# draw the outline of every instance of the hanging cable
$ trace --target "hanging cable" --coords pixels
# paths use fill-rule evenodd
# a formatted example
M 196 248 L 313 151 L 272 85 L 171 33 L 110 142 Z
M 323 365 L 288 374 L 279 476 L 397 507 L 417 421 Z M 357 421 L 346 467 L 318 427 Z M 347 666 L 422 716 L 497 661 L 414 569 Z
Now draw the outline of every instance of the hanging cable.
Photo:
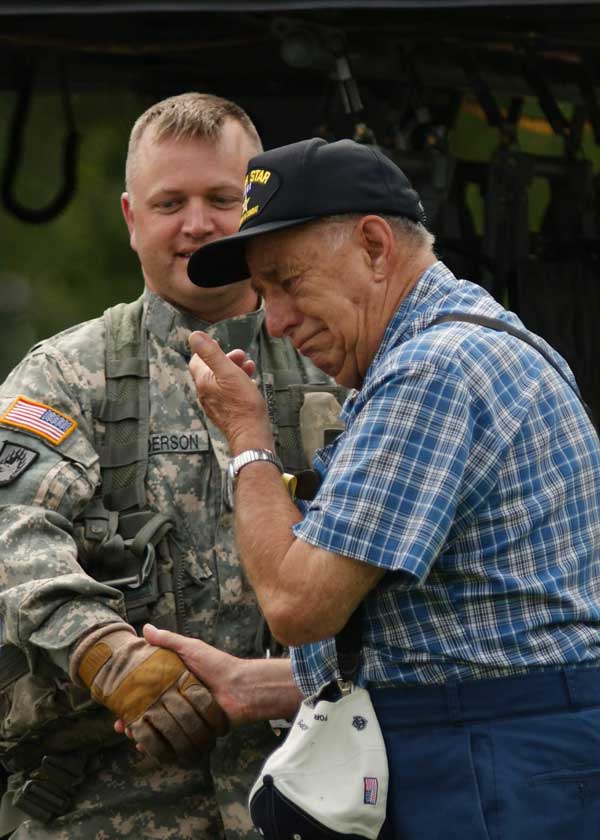
M 76 130 L 72 106 L 69 93 L 65 68 L 62 62 L 59 68 L 60 93 L 65 120 L 66 129 L 62 153 L 62 185 L 58 193 L 44 208 L 30 208 L 21 203 L 14 194 L 16 180 L 23 153 L 23 140 L 32 100 L 34 71 L 30 66 L 24 75 L 9 130 L 8 141 L 8 150 L 2 176 L 1 194 L 3 205 L 7 211 L 22 221 L 35 224 L 47 223 L 57 217 L 69 204 L 75 192 L 77 180 L 77 169 L 79 142 L 79 136 Z

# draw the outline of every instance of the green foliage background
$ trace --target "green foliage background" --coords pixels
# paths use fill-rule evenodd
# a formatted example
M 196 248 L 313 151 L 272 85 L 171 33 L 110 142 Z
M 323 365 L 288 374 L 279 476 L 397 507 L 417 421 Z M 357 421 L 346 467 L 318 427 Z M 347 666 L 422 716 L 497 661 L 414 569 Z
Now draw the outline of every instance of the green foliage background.
M 129 248 L 127 232 L 119 207 L 127 142 L 132 122 L 147 104 L 126 91 L 74 94 L 73 103 L 80 144 L 77 190 L 74 199 L 60 216 L 47 224 L 27 224 L 0 208 L 0 377 L 4 376 L 34 342 L 82 320 L 93 317 L 116 301 L 136 298 L 142 287 L 136 256 Z M 35 95 L 26 128 L 23 156 L 15 182 L 14 196 L 27 207 L 43 207 L 57 194 L 61 184 L 61 155 L 65 127 L 61 102 L 56 94 Z M 8 130 L 16 95 L 5 91 L 0 96 L 0 162 L 5 162 Z

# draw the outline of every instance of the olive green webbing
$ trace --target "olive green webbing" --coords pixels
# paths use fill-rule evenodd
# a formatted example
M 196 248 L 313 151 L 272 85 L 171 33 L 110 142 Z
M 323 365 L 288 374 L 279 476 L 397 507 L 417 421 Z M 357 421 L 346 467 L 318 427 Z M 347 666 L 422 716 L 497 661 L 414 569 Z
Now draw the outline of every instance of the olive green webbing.
M 147 333 L 143 322 L 142 297 L 132 303 L 120 303 L 104 312 L 106 331 L 106 391 L 104 401 L 98 412 L 97 419 L 105 423 L 105 441 L 98 447 L 103 484 L 102 493 L 105 506 L 110 510 L 121 511 L 134 508 L 143 509 L 145 502 L 145 489 L 144 484 L 147 467 L 149 418 L 149 367 L 147 349 Z

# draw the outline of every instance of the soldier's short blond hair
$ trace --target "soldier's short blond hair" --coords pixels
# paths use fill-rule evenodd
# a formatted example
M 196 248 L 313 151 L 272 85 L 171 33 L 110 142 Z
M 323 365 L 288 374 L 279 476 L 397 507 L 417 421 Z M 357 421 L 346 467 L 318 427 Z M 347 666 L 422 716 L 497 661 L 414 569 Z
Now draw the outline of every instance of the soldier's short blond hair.
M 159 142 L 167 138 L 196 138 L 217 143 L 219 139 L 225 122 L 230 119 L 237 121 L 245 131 L 258 152 L 262 151 L 262 144 L 256 128 L 248 115 L 242 108 L 232 101 L 210 94 L 194 92 L 187 92 L 159 101 L 146 110 L 135 122 L 130 135 L 125 169 L 126 189 L 130 187 L 133 172 L 135 167 L 140 140 L 148 128 L 152 127 L 154 141 Z

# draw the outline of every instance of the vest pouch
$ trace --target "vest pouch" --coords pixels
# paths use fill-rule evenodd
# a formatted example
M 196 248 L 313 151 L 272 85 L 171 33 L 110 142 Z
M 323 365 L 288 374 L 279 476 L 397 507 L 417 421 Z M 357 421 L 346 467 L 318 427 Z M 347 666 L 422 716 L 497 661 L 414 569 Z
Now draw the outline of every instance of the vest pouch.
M 347 389 L 334 384 L 312 384 L 289 384 L 282 387 L 275 387 L 275 395 L 278 441 L 282 461 L 287 472 L 297 473 L 310 469 L 315 451 L 333 441 L 344 430 L 344 425 L 340 418 L 341 407 L 347 395 Z
M 321 449 L 333 441 L 344 429 L 344 423 L 340 418 L 341 406 L 334 394 L 324 391 L 311 391 L 304 392 L 304 399 L 299 414 L 300 431 L 305 455 L 310 464 L 316 450 Z
M 95 579 L 119 590 L 123 593 L 128 621 L 135 627 L 150 619 L 150 607 L 156 603 L 164 592 L 174 590 L 169 580 L 171 569 L 161 568 L 160 573 L 158 554 L 163 560 L 170 552 L 159 551 L 173 525 L 171 518 L 152 511 L 136 511 L 128 513 L 120 513 L 106 510 L 101 500 L 96 498 L 90 504 L 76 525 L 76 535 L 79 551 L 79 561 L 86 572 Z

